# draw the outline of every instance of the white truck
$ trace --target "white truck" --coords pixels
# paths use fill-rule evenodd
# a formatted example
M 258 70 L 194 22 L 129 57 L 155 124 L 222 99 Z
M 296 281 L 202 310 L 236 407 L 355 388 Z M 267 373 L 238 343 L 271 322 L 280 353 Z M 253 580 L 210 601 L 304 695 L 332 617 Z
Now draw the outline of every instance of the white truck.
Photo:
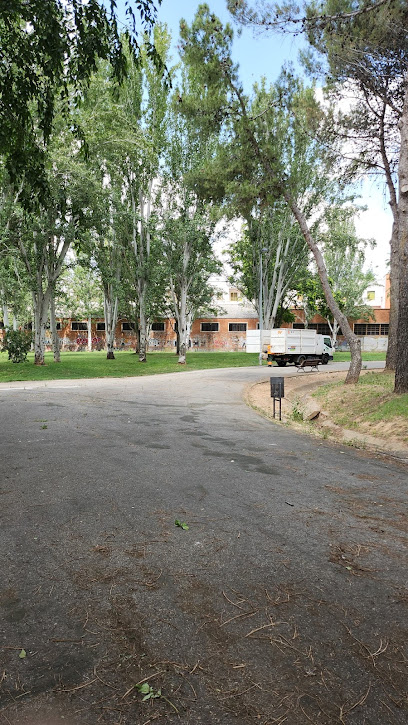
M 299 365 L 307 359 L 319 359 L 324 364 L 333 359 L 333 350 L 329 336 L 317 334 L 316 330 L 304 329 L 276 328 L 278 329 L 262 330 L 262 352 L 267 354 L 269 362 L 276 361 L 279 366 L 283 367 L 288 363 Z M 260 352 L 260 330 L 247 331 L 246 352 Z

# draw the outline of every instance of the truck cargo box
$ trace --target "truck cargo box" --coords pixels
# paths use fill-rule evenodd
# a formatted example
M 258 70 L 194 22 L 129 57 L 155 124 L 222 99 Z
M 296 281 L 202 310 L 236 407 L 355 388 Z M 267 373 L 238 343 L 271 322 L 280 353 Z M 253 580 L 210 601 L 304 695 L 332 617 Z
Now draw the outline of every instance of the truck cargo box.
M 270 350 L 272 354 L 281 354 L 313 356 L 322 355 L 323 351 L 323 339 L 321 335 L 317 335 L 316 330 L 300 329 L 278 328 L 270 331 L 269 336 L 269 340 Z
M 260 329 L 256 330 L 248 330 L 246 334 L 246 352 L 251 353 L 260 353 Z M 263 352 L 267 352 L 267 348 L 270 343 L 270 338 L 271 330 L 262 330 Z

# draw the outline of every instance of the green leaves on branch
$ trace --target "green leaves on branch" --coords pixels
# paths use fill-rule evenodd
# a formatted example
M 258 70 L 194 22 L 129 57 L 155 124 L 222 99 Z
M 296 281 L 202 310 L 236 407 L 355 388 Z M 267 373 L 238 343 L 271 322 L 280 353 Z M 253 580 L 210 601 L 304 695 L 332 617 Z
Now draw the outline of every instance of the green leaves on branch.
M 135 61 L 139 62 L 140 52 L 138 30 L 149 36 L 156 17 L 156 8 L 153 0 L 127 0 L 126 13 L 133 31 L 119 32 L 115 0 L 109 0 L 109 10 L 101 0 L 69 0 L 10 0 L 0 3 L 0 46 L 2 50 L 2 62 L 0 68 L 0 86 L 2 90 L 0 102 L 0 153 L 6 156 L 8 170 L 13 181 L 24 176 L 37 192 L 40 184 L 46 192 L 44 145 L 48 143 L 53 127 L 56 110 L 62 99 L 66 113 L 70 113 L 73 105 L 82 99 L 83 90 L 96 68 L 98 57 L 109 60 L 114 78 L 120 82 L 127 73 L 127 60 L 124 46 L 128 47 Z M 147 40 L 147 53 L 160 66 L 160 58 L 154 46 Z

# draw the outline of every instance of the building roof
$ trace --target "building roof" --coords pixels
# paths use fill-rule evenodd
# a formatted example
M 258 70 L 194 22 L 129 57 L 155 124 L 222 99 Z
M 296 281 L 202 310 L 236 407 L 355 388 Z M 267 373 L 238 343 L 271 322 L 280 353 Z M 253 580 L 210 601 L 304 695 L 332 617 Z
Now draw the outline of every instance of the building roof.
M 218 314 L 208 316 L 204 319 L 217 319 L 221 318 L 226 319 L 258 319 L 258 314 L 253 305 L 247 302 L 222 302 L 219 303 L 219 310 Z

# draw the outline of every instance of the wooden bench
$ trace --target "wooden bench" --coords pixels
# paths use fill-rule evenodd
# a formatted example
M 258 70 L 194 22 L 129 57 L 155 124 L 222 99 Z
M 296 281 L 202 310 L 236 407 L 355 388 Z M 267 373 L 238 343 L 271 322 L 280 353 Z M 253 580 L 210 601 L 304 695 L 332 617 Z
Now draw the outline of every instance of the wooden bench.
M 314 370 L 318 371 L 318 365 L 322 364 L 322 360 L 319 358 L 308 358 L 303 360 L 298 364 L 296 364 L 297 370 L 300 371 L 306 372 L 305 368 L 310 366 L 311 372 L 314 368 Z

